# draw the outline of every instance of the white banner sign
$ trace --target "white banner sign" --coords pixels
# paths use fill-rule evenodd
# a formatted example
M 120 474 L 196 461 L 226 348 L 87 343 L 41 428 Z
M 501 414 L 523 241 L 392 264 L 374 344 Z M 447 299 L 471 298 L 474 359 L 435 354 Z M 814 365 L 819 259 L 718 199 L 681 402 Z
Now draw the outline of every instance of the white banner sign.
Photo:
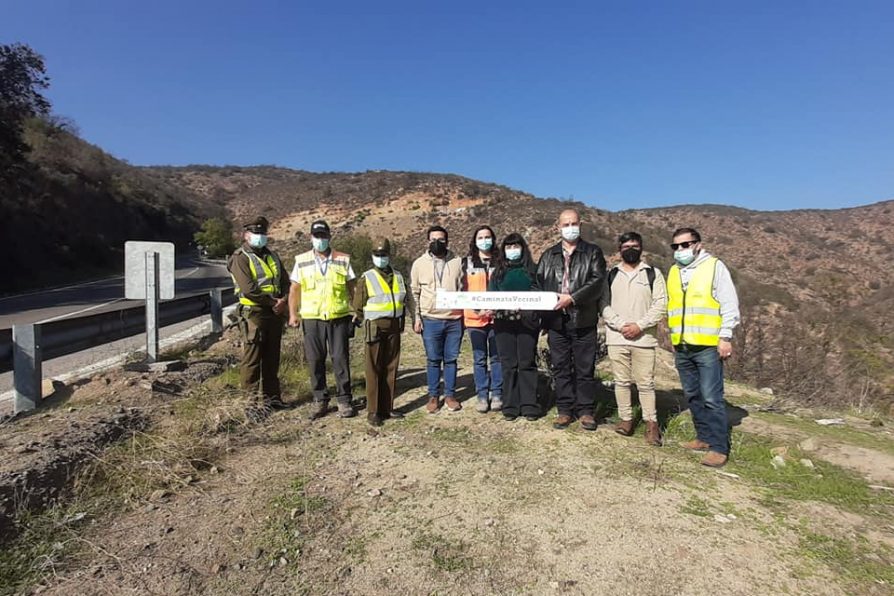
M 435 305 L 437 309 L 509 310 L 553 310 L 558 301 L 558 295 L 553 292 L 502 292 L 498 291 L 488 292 L 454 292 L 438 290 L 436 294 Z

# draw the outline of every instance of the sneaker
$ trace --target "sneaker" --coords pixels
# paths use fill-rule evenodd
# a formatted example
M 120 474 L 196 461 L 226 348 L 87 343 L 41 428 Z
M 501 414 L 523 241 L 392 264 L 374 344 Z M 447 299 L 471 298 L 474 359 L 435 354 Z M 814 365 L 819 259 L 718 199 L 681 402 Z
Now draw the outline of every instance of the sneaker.
M 480 413 L 487 413 L 489 409 L 489 405 L 486 398 L 478 398 L 476 406 L 476 411 Z
M 496 396 L 492 398 L 490 408 L 494 411 L 500 411 L 502 408 L 502 403 L 501 396 Z
M 449 412 L 454 412 L 458 411 L 462 409 L 462 405 L 454 397 L 450 396 L 445 398 L 445 404 Z
M 528 421 L 533 422 L 538 420 L 540 418 L 536 415 L 532 415 L 528 414 L 530 415 L 525 415 L 524 418 Z
M 441 406 L 440 401 L 438 397 L 430 397 L 428 402 L 426 408 L 429 414 L 434 414 L 438 412 Z
M 508 421 L 509 422 L 513 422 L 517 420 L 518 416 L 504 413 L 503 416 L 504 420 Z
M 340 418 L 350 418 L 356 416 L 356 410 L 350 402 L 344 402 L 338 404 L 338 408 L 337 415 Z

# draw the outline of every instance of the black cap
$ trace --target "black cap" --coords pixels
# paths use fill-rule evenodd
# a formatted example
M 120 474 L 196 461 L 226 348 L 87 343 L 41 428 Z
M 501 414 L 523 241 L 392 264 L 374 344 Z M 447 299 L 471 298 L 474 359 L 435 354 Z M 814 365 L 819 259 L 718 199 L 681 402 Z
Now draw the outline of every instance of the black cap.
M 326 221 L 322 220 L 317 220 L 312 223 L 310 232 L 312 236 L 323 237 L 328 237 L 331 235 L 330 228 Z
M 264 216 L 260 216 L 246 223 L 245 223 L 243 227 L 247 231 L 254 233 L 259 233 L 263 234 L 267 232 L 269 225 L 268 221 Z
M 387 256 L 391 254 L 391 244 L 389 240 L 385 238 L 379 238 L 373 242 L 371 251 L 373 255 L 378 256 Z

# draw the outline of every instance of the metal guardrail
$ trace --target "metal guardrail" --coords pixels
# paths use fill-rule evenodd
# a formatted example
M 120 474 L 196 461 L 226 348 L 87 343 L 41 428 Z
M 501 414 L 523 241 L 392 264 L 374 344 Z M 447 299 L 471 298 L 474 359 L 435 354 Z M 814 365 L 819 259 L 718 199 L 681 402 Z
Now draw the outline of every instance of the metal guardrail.
M 138 305 L 109 312 L 49 322 L 15 326 L 12 330 L 0 330 L 0 373 L 14 368 L 16 411 L 32 409 L 40 403 L 41 367 L 42 361 L 70 354 L 146 332 L 146 305 Z M 235 294 L 218 289 L 208 292 L 200 293 L 164 302 L 159 305 L 160 326 L 167 326 L 207 314 L 211 316 L 213 332 L 222 331 L 222 308 L 236 302 Z

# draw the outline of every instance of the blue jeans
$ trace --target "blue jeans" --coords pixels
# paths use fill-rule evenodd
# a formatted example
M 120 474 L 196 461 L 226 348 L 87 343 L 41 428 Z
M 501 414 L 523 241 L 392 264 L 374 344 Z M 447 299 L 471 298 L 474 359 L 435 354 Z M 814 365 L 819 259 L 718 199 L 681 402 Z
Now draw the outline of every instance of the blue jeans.
M 694 346 L 678 345 L 675 354 L 675 364 L 679 374 L 684 395 L 687 400 L 698 439 L 709 444 L 711 450 L 725 455 L 729 455 L 729 430 L 724 396 L 723 365 L 716 348 L 712 346 Z
M 474 378 L 478 399 L 487 399 L 490 392 L 494 399 L 501 399 L 503 384 L 501 362 L 498 353 L 494 325 L 488 325 L 479 329 L 471 327 L 467 328 L 473 351 L 474 369 Z
M 427 359 L 427 377 L 429 397 L 438 397 L 442 364 L 444 381 L 444 397 L 454 397 L 455 393 L 457 373 L 457 359 L 459 354 L 463 329 L 461 319 L 449 320 L 423 318 L 423 331 L 422 336 Z

